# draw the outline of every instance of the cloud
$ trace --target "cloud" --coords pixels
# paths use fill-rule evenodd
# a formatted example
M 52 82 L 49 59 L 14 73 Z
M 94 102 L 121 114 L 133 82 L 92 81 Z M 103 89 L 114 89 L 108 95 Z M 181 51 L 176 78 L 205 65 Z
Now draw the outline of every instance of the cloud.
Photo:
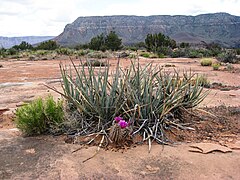
M 66 24 L 73 22 L 78 16 L 89 16 L 118 15 L 195 15 L 204 13 L 225 12 L 235 15 L 240 15 L 240 0 L 180 0 L 125 0 L 103 0 L 99 1 L 93 0 L 1 0 L 0 13 L 0 36 L 15 36 L 38 35 L 57 35 L 62 32 Z

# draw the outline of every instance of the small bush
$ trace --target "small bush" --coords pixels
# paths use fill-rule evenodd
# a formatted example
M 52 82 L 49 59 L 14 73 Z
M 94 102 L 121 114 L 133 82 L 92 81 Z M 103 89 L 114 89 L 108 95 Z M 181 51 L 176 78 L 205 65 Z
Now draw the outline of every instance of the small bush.
M 205 59 L 202 59 L 200 63 L 201 63 L 201 66 L 211 66 L 212 64 L 212 59 L 208 58 L 203 58 Z
M 16 112 L 16 116 L 15 121 L 17 126 L 25 135 L 29 136 L 33 135 L 37 135 L 45 133 L 53 127 L 59 125 L 63 120 L 64 115 L 62 102 L 59 101 L 57 102 L 54 101 L 52 96 L 49 96 L 45 101 L 41 98 L 38 99 L 17 109 Z
M 128 52 L 122 52 L 118 54 L 118 57 L 121 58 L 126 58 L 130 55 L 129 54 Z
M 180 57 L 191 58 L 196 58 L 211 57 L 215 56 L 219 53 L 208 49 L 201 49 L 185 48 L 177 48 L 179 49 L 175 49 L 171 52 L 170 56 L 174 58 Z
M 104 66 L 106 66 L 106 63 L 98 60 L 89 60 L 85 62 L 84 65 L 85 66 L 89 66 L 89 65 L 97 67 Z
M 58 48 L 59 48 L 59 46 L 56 41 L 50 40 L 49 41 L 45 41 L 40 43 L 36 48 L 36 49 L 41 50 L 54 50 Z
M 162 54 L 161 53 L 157 54 L 145 52 L 141 52 L 140 55 L 141 56 L 147 58 L 163 58 L 166 57 Z
M 207 75 L 200 75 L 198 76 L 194 79 L 193 84 L 198 84 L 199 86 L 206 87 L 210 87 L 210 83 L 206 76 Z
M 189 50 L 188 57 L 191 58 L 202 58 L 203 56 L 204 55 L 200 52 L 196 50 L 191 50 L 190 52 Z
M 28 59 L 31 61 L 36 60 L 36 56 L 32 55 L 30 55 Z
M 165 58 L 165 55 L 163 54 L 158 54 L 158 58 Z
M 4 65 L 0 64 L 0 68 L 3 68 L 3 66 Z
M 227 64 L 226 68 L 228 72 L 229 71 L 232 71 L 234 68 L 232 64 Z
M 172 52 L 170 56 L 173 58 L 186 57 L 186 49 L 178 48 L 180 49 L 177 49 L 173 51 Z
M 214 63 L 212 64 L 213 70 L 219 70 L 219 67 L 222 66 L 218 63 Z
M 152 54 L 151 53 L 150 58 L 158 58 L 160 57 L 156 54 Z
M 146 58 L 150 58 L 150 54 L 146 52 L 144 52 L 139 55 Z
M 236 54 L 239 55 L 240 55 L 240 48 L 237 48 L 236 50 Z
M 18 51 L 16 49 L 12 48 L 11 48 L 7 50 L 6 54 L 9 55 L 17 55 L 18 53 Z
M 59 54 L 62 55 L 73 55 L 74 51 L 72 49 L 66 48 L 59 48 L 55 51 Z
M 107 58 L 109 57 L 107 53 L 108 52 L 94 51 L 89 53 L 86 55 L 90 58 L 94 58 L 98 59 Z
M 34 55 L 38 56 L 38 57 L 46 55 L 51 52 L 47 50 L 38 50 L 34 52 Z
M 136 59 L 137 57 L 137 55 L 135 54 L 130 54 L 129 57 L 131 59 Z
M 87 50 L 79 50 L 75 53 L 79 56 L 84 56 L 88 54 L 90 52 Z
M 231 50 L 224 52 L 218 55 L 217 59 L 222 62 L 227 63 L 237 63 L 238 61 L 238 59 L 235 51 Z

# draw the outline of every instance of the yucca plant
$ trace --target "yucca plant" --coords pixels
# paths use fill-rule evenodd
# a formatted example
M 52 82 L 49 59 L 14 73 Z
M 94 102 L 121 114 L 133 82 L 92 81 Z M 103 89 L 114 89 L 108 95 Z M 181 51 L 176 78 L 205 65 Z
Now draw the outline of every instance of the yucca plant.
M 162 144 L 167 141 L 163 131 L 168 126 L 183 127 L 180 123 L 176 121 L 175 117 L 181 110 L 196 107 L 206 96 L 208 92 L 203 92 L 203 88 L 198 80 L 193 85 L 192 81 L 196 75 L 189 73 L 183 73 L 183 75 L 176 71 L 172 73 L 165 72 L 160 66 L 154 66 L 150 63 L 144 67 L 140 65 L 139 60 L 136 61 L 131 61 L 131 65 L 126 69 L 121 68 L 119 61 L 115 70 L 110 70 L 109 62 L 104 63 L 107 65 L 96 68 L 81 61 L 79 65 L 75 65 L 72 60 L 72 68 L 66 68 L 61 63 L 60 68 L 63 80 L 63 87 L 64 93 L 55 90 L 64 96 L 72 107 L 77 109 L 83 118 L 81 135 L 85 135 L 91 133 L 102 132 L 106 132 L 109 127 L 111 127 L 114 117 L 121 116 L 128 120 L 132 130 L 130 134 L 134 135 L 138 133 L 142 135 L 143 139 L 150 141 L 153 139 Z
M 111 122 L 110 121 L 116 115 L 120 112 L 123 100 L 123 91 L 125 90 L 119 87 L 120 83 L 120 69 L 118 64 L 117 73 L 111 73 L 109 68 L 109 63 L 105 66 L 101 66 L 97 69 L 89 63 L 85 63 L 81 62 L 80 66 L 78 67 L 73 63 L 74 74 L 76 74 L 76 78 L 72 76 L 73 73 L 71 68 L 67 70 L 67 69 L 60 65 L 63 81 L 64 96 L 66 97 L 68 101 L 72 104 L 78 109 L 79 113 L 83 114 L 87 121 L 90 119 L 94 125 L 98 124 L 98 130 L 102 129 L 103 126 L 109 126 Z

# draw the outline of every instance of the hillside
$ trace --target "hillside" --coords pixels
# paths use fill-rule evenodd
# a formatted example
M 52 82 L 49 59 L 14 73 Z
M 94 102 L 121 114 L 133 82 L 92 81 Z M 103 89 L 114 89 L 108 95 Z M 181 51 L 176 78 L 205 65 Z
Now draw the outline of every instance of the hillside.
M 49 40 L 55 38 L 52 36 L 33 36 L 17 37 L 1 37 L 0 35 L 0 49 L 1 47 L 8 48 L 9 48 L 15 45 L 19 45 L 22 41 L 25 41 L 31 44 L 35 44 L 39 43 L 43 41 Z
M 173 38 L 178 42 L 189 42 L 194 44 L 203 41 L 208 42 L 216 42 L 225 46 L 229 46 L 240 47 L 240 17 L 231 15 L 226 13 L 216 13 L 214 14 L 206 14 L 195 16 L 181 16 L 183 15 L 175 16 L 162 15 L 152 16 L 104 16 L 82 17 L 77 18 L 72 24 L 68 24 L 60 35 L 55 38 L 56 41 L 62 45 L 66 45 L 68 46 L 87 43 L 89 42 L 91 38 L 101 33 L 107 33 L 113 29 L 122 39 L 124 44 L 129 44 L 143 41 L 148 33 L 157 33 L 161 32 Z

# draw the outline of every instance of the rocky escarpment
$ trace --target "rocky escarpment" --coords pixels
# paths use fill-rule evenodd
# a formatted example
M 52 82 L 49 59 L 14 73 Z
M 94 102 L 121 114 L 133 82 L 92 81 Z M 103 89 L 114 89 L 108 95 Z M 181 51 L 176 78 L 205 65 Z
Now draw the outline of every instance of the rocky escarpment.
M 124 44 L 128 44 L 143 41 L 148 33 L 157 33 L 161 32 L 169 36 L 179 42 L 183 42 L 198 43 L 202 41 L 208 42 L 216 42 L 222 45 L 229 46 L 240 47 L 240 17 L 231 15 L 226 13 L 217 13 L 213 14 L 206 14 L 195 16 L 161 16 L 163 15 L 156 16 L 104 16 L 82 17 L 77 18 L 72 24 L 67 24 L 63 32 L 54 39 L 61 44 L 68 46 L 87 43 L 89 42 L 91 38 L 102 33 L 107 33 L 113 29 L 122 39 Z

